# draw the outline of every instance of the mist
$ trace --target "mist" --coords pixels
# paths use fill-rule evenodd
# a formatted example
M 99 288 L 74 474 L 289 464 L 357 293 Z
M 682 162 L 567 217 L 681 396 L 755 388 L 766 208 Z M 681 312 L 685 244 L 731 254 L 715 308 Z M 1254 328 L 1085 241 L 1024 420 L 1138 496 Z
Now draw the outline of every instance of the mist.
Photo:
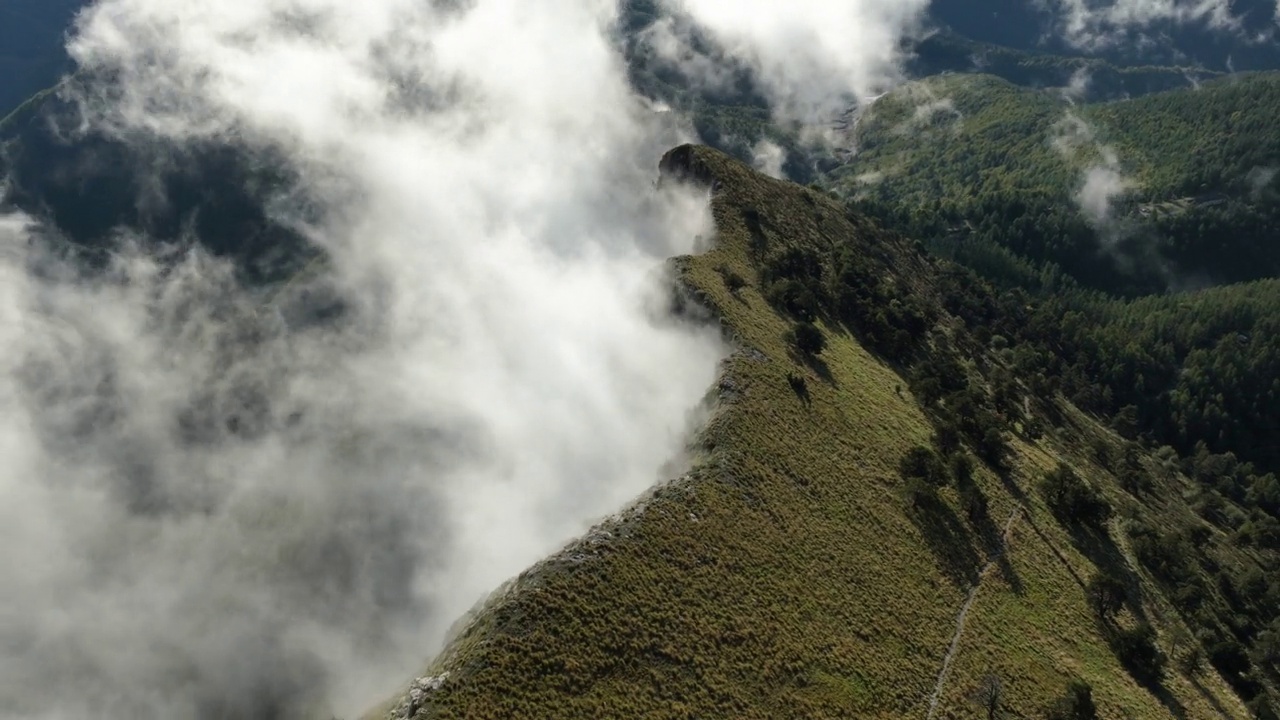
M 1063 38 L 1069 43 L 1083 49 L 1100 49 L 1131 40 L 1130 31 L 1145 32 L 1163 24 L 1201 24 L 1218 31 L 1240 31 L 1240 20 L 1232 12 L 1231 0 L 1107 0 L 1103 2 L 1088 0 L 1050 0 L 1049 5 L 1057 11 Z
M 1148 282 L 1160 283 L 1171 289 L 1188 282 L 1177 277 L 1174 269 L 1161 253 L 1160 240 L 1138 221 L 1118 210 L 1117 204 L 1140 189 L 1140 184 L 1126 172 L 1118 152 L 1111 146 L 1101 141 L 1093 127 L 1074 111 L 1068 111 L 1055 128 L 1051 142 L 1067 163 L 1079 169 L 1079 178 L 1074 200 L 1081 215 L 1095 231 L 1100 252 L 1119 270 Z M 1064 94 L 1069 101 L 1075 96 Z
M 929 0 L 853 0 L 846 2 L 807 0 L 779 3 L 768 0 L 662 0 L 668 9 L 679 17 L 688 18 L 718 44 L 717 53 L 751 69 L 768 100 L 778 123 L 805 131 L 811 140 L 820 141 L 832 122 L 867 98 L 876 96 L 902 80 L 903 40 L 920 32 Z M 715 83 L 723 77 L 713 56 L 697 52 L 680 22 L 665 30 L 661 49 L 678 64 L 693 83 Z
M 1114 212 L 1114 202 L 1135 187 L 1135 183 L 1125 176 L 1118 154 L 1112 147 L 1098 140 L 1094 129 L 1076 113 L 1070 111 L 1058 124 L 1052 139 L 1053 145 L 1066 161 L 1082 167 L 1080 185 L 1074 197 L 1082 214 L 1099 233 L 1104 250 L 1113 253 L 1124 232 Z M 1077 82 L 1073 79 L 1072 87 L 1088 85 L 1085 81 Z
M 602 0 L 347 3 L 336 0 L 101 0 L 81 14 L 68 47 L 81 72 L 65 91 L 80 110 L 83 132 L 100 132 L 180 162 L 184 148 L 222 144 L 287 165 L 292 181 L 263 199 L 274 219 L 306 236 L 323 256 L 284 288 L 246 288 L 230 263 L 201 251 L 198 239 L 165 248 L 122 229 L 106 267 L 86 269 L 58 254 L 58 228 L 13 212 L 0 219 L 0 391 L 6 410 L 0 417 L 0 571 L 0 715 L 15 718 L 285 718 L 355 716 L 396 690 L 440 649 L 450 624 L 493 589 L 674 471 L 724 350 L 714 332 L 669 316 L 663 262 L 710 233 L 706 194 L 654 183 L 660 153 L 684 138 L 634 96 L 610 36 L 616 7 Z
M 762 139 L 753 146 L 752 151 L 753 168 L 775 179 L 786 179 L 783 167 L 786 160 L 786 150 L 770 139 Z

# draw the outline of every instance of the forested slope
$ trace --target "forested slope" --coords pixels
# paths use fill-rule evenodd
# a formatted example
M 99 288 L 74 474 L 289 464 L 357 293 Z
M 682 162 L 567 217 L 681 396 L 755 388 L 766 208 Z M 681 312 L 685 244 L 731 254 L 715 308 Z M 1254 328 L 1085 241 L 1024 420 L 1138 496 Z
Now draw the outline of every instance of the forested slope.
M 1280 166 L 1280 142 L 1271 125 L 1280 107 L 1280 75 L 1261 74 L 1218 79 L 1200 87 L 1108 103 L 1077 105 L 1060 92 L 1021 88 L 994 77 L 947 75 L 907 85 L 877 103 L 856 130 L 859 154 L 831 176 L 834 187 L 865 199 L 864 209 L 947 252 L 986 256 L 993 279 L 1025 285 L 1047 266 L 1055 266 L 1086 285 L 1113 293 L 1136 294 L 1186 286 L 1255 280 L 1280 274 L 1280 245 L 1272 241 L 1280 212 L 1275 169 Z M 1018 258 L 991 265 L 1002 251 Z

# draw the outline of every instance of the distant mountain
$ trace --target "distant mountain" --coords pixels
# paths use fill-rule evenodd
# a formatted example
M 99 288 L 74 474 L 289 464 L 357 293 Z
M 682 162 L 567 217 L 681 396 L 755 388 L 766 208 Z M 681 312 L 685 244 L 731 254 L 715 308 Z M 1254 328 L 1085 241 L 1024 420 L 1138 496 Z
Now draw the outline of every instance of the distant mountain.
M 1061 12 L 1054 12 L 1066 4 L 1056 0 L 933 0 L 930 10 L 932 20 L 977 41 L 1018 49 L 1060 54 L 1087 55 L 1127 65 L 1200 65 L 1215 70 L 1255 70 L 1280 68 L 1280 44 L 1274 36 L 1278 28 L 1275 22 L 1276 4 L 1271 0 L 1234 0 L 1231 4 L 1232 13 L 1242 20 L 1239 32 L 1229 32 L 1210 27 L 1206 22 L 1184 22 L 1160 21 L 1120 32 L 1108 46 L 1086 49 L 1074 46 L 1064 36 Z M 1094 8 L 1113 3 L 1081 3 Z
M 0 173 L 8 182 L 6 202 L 34 216 L 49 220 L 75 251 L 93 259 L 114 245 L 117 230 L 128 227 L 159 243 L 175 243 L 194 236 L 216 255 L 236 259 L 245 279 L 258 284 L 284 279 L 311 260 L 317 251 L 295 231 L 271 218 L 265 207 L 272 192 L 288 182 L 272 158 L 226 146 L 208 145 L 177 149 L 158 142 L 145 148 L 95 133 L 77 135 L 58 130 L 75 124 L 75 110 L 55 93 L 42 93 L 0 123 Z
M 1276 9 L 1272 0 L 1234 0 L 1233 12 L 1244 19 L 1240 33 L 1227 33 L 1199 24 L 1158 23 L 1134 31 L 1111 46 L 1086 50 L 1071 45 L 1063 38 L 1059 15 L 1048 9 L 1055 4 L 1037 0 L 933 0 L 929 13 L 933 23 L 968 41 L 1025 52 L 1095 58 L 1121 65 L 1201 66 L 1213 70 L 1280 69 L 1280 42 L 1273 37 L 1278 28 L 1273 17 Z M 76 12 L 86 4 L 86 0 L 6 0 L 0 4 L 0 118 L 37 91 L 51 85 L 70 65 L 64 49 L 65 37 Z M 627 0 L 623 5 L 622 33 L 634 33 L 665 13 L 659 0 Z M 939 59 L 937 42 L 926 47 L 925 68 L 936 66 Z M 669 82 L 672 78 L 645 77 L 650 90 L 656 82 Z
M 1067 88 L 1076 82 L 1077 100 L 1093 101 L 1123 99 L 1164 91 L 1190 87 L 1199 82 L 1224 74 L 1196 66 L 1127 65 L 1115 63 L 1105 59 L 1069 54 L 1058 55 L 974 40 L 951 30 L 943 30 L 930 34 L 913 46 L 907 67 L 910 77 L 923 78 L 944 73 L 976 73 L 996 76 L 1016 85 L 1032 88 Z
M 4 0 L 0 5 L 0 118 L 35 93 L 51 85 L 59 75 L 67 70 L 70 62 L 65 52 L 65 36 L 77 11 L 84 5 L 84 0 Z

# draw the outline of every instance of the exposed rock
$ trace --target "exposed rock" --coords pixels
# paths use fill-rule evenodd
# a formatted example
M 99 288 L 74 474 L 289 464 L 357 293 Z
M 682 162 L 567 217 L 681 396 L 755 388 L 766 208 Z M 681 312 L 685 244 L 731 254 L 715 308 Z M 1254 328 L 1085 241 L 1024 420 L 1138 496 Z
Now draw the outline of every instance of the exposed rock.
M 435 676 L 425 676 L 416 679 L 407 694 L 406 700 L 401 705 L 402 712 L 399 717 L 408 719 L 414 717 L 418 711 L 424 707 L 432 695 L 440 690 L 451 675 L 447 671 Z

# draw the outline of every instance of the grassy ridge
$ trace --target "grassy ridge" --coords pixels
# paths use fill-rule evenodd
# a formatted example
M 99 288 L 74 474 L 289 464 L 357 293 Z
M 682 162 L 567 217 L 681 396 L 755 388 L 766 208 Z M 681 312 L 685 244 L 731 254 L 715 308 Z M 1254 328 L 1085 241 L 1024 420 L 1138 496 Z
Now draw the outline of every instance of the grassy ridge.
M 1076 676 L 1092 683 L 1103 717 L 1160 718 L 1178 709 L 1191 717 L 1246 715 L 1239 702 L 1211 672 L 1198 690 L 1176 673 L 1153 693 L 1130 678 L 1108 647 L 1080 588 L 1098 563 L 1125 562 L 1119 549 L 1084 552 L 1039 500 L 1034 485 L 1077 439 L 1100 430 L 1085 418 L 1071 417 L 1054 438 L 1032 446 L 1014 438 L 1012 469 L 1001 476 L 981 468 L 976 476 L 999 526 L 1012 517 L 1006 563 L 999 538 L 965 518 L 952 488 L 942 489 L 943 510 L 927 519 L 907 508 L 898 467 L 907 451 L 930 442 L 931 422 L 895 370 L 834 327 L 820 362 L 801 362 L 784 338 L 791 324 L 762 298 L 756 247 L 880 246 L 904 282 L 927 294 L 932 265 L 908 242 L 878 233 L 829 198 L 799 186 L 773 181 L 712 150 L 684 149 L 684 168 L 718 187 L 712 204 L 720 236 L 714 250 L 675 263 L 683 281 L 709 306 L 741 349 L 725 365 L 713 398 L 715 409 L 700 437 L 693 470 L 514 582 L 483 609 L 430 670 L 451 675 L 415 712 L 421 718 L 625 718 L 924 717 L 960 612 L 974 584 L 981 583 L 939 702 L 937 717 L 975 717 L 970 696 L 987 673 L 1004 679 L 1008 712 L 1035 717 Z M 1178 629 L 1160 618 L 1154 589 L 1141 605 L 1166 638 Z M 1097 484 L 1111 487 L 1100 468 L 1077 461 L 1078 469 Z M 388 717 L 405 711 L 403 699 L 384 710 Z M 730 291 L 731 274 L 747 283 Z M 803 394 L 792 382 L 805 378 Z

